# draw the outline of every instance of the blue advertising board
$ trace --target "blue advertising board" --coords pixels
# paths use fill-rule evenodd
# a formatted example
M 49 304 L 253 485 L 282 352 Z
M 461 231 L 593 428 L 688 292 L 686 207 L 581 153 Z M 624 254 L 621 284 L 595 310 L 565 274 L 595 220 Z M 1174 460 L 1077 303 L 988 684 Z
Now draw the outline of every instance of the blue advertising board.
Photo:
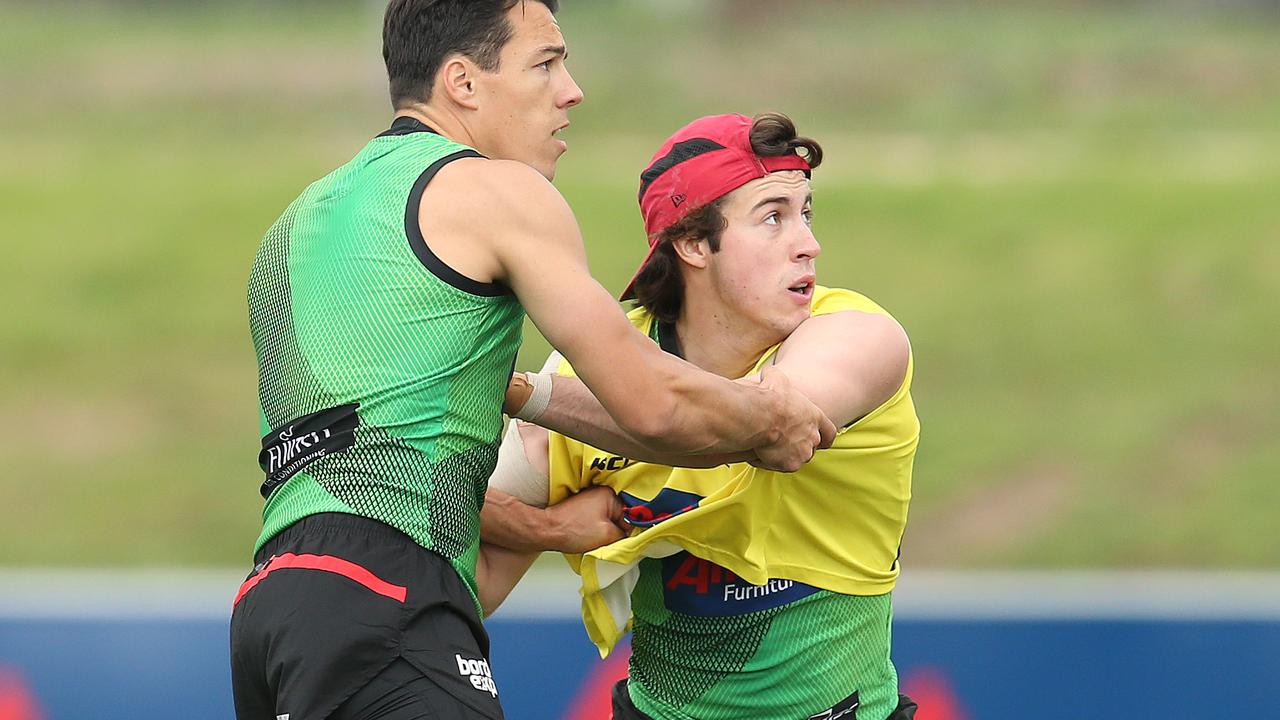
M 1148 599 L 1118 608 L 1113 600 L 1078 606 L 981 601 L 971 588 L 952 588 L 950 603 L 901 599 L 894 631 L 894 655 L 904 689 L 922 702 L 918 720 L 968 720 L 1036 717 L 1045 720 L 1075 720 L 1086 717 L 1195 718 L 1222 717 L 1280 717 L 1273 684 L 1280 675 L 1280 614 L 1273 609 L 1275 578 L 1251 577 L 1239 593 L 1260 595 L 1252 604 L 1237 602 L 1214 615 L 1214 606 L 1170 609 L 1169 600 Z M 76 616 L 67 608 L 37 600 L 0 609 L 0 720 L 166 720 L 177 717 L 199 720 L 231 719 L 226 592 L 217 592 L 213 601 L 188 602 L 182 611 L 163 612 L 140 601 L 130 613 L 109 598 Z M 584 720 L 622 668 L 625 646 L 611 664 L 602 663 L 572 613 L 572 596 L 548 599 L 546 587 L 535 584 L 513 610 L 490 621 L 492 665 L 508 717 L 524 720 Z M 1020 588 L 1037 582 L 1004 575 Z M 1201 578 L 1195 583 L 1221 586 L 1221 580 Z M 1186 585 L 1183 598 L 1198 594 Z M 900 597 L 912 591 L 905 582 Z

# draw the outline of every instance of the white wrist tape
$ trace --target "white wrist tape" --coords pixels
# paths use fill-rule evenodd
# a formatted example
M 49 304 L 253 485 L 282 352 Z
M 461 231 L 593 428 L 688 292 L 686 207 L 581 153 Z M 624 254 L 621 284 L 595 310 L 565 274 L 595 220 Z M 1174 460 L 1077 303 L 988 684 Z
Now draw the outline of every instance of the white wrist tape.
M 552 375 L 544 373 L 526 373 L 526 379 L 533 389 L 531 394 L 522 407 L 515 412 L 512 416 L 533 423 L 546 409 L 550 402 L 552 390 Z

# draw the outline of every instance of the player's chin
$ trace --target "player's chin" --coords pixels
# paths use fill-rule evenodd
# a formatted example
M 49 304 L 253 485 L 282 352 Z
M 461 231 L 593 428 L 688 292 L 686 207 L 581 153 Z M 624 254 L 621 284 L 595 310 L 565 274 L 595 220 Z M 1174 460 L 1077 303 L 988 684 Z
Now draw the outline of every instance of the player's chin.
M 559 161 L 565 150 L 557 148 L 552 148 L 550 152 L 544 154 L 538 161 L 535 166 L 542 174 L 550 180 L 556 173 Z
M 787 314 L 785 319 L 780 324 L 780 328 L 785 336 L 796 330 L 802 323 L 810 317 L 810 307 L 807 305 L 802 308 L 798 308 Z
M 549 181 L 554 180 L 557 167 L 557 163 L 555 159 L 541 159 L 530 164 L 534 169 L 542 175 Z

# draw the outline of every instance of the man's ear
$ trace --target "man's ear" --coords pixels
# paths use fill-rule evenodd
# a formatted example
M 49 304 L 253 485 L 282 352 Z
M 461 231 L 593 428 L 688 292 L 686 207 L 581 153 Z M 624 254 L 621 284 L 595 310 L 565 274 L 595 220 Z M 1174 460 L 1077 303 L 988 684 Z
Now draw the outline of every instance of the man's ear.
M 676 256 L 681 262 L 692 267 L 699 268 L 707 267 L 710 248 L 707 240 L 691 237 L 683 237 L 672 241 L 672 246 Z
M 479 68 L 469 59 L 464 56 L 455 54 L 446 59 L 438 72 L 435 86 L 436 92 L 442 92 L 454 103 L 468 109 L 474 110 L 478 108 L 478 90 L 477 83 Z

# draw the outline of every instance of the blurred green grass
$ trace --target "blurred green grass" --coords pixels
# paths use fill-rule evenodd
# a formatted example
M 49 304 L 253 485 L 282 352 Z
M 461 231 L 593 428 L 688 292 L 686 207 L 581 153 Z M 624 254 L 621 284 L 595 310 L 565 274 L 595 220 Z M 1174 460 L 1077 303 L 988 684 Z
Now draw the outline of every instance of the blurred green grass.
M 820 281 L 857 288 L 889 307 L 912 334 L 917 366 L 915 395 L 924 426 L 904 561 L 949 566 L 1161 566 L 1274 567 L 1280 563 L 1280 483 L 1280 202 L 1280 21 L 1275 14 L 1198 10 L 1193 6 L 799 4 L 761 26 L 728 23 L 715 3 L 565 2 L 560 17 L 587 102 L 575 112 L 557 182 L 579 215 L 595 275 L 611 289 L 623 284 L 644 250 L 634 198 L 637 174 L 662 136 L 701 113 L 784 109 L 829 150 L 815 181 Z M 0 223 L 5 253 L 0 352 L 0 564 L 241 564 L 259 524 L 254 362 L 246 325 L 243 284 L 260 234 L 304 185 L 350 157 L 389 117 L 380 67 L 377 4 L 0 4 Z M 520 365 L 537 365 L 547 346 L 530 331 Z

